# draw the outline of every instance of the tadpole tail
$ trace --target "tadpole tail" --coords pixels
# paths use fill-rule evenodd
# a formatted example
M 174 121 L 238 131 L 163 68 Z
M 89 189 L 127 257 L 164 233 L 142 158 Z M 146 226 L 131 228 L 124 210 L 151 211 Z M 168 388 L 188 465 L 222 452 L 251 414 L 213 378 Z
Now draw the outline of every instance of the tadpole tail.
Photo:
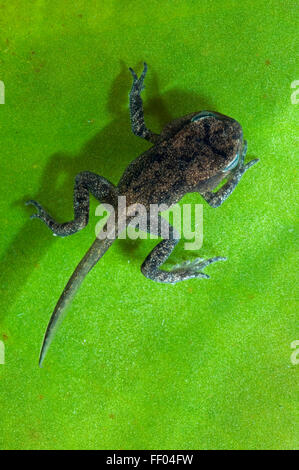
M 68 282 L 58 301 L 50 319 L 44 338 L 40 354 L 39 365 L 41 367 L 46 354 L 58 328 L 66 312 L 67 307 L 69 306 L 85 277 L 88 273 L 110 247 L 114 240 L 106 238 L 102 240 L 97 238 L 96 239 L 90 248 L 80 262 Z

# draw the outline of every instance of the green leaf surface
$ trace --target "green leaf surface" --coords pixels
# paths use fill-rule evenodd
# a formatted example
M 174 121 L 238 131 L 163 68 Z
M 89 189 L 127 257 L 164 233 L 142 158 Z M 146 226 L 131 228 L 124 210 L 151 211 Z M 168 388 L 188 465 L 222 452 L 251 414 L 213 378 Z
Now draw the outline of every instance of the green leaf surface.
M 0 105 L 1 158 L 0 339 L 5 344 L 5 364 L 0 364 L 0 449 L 293 449 L 299 447 L 295 426 L 298 367 L 291 362 L 291 343 L 298 338 L 295 320 L 297 286 L 295 248 L 295 157 L 298 150 L 298 104 L 291 104 L 292 82 L 298 79 L 298 3 L 292 0 L 246 0 L 116 1 L 1 0 L 0 5 L 0 79 L 5 83 L 5 104 Z M 241 121 L 248 144 L 248 159 L 259 158 L 261 162 L 248 171 L 231 197 L 217 210 L 204 203 L 204 241 L 198 257 L 227 256 L 229 260 L 206 268 L 211 279 L 192 280 L 175 285 L 158 284 L 144 278 L 139 267 L 156 242 L 143 240 L 118 240 L 86 279 L 50 349 L 42 370 L 38 368 L 38 357 L 43 334 L 55 304 L 67 280 L 94 238 L 96 201 L 92 201 L 90 223 L 83 232 L 59 240 L 38 220 L 29 220 L 32 209 L 24 206 L 25 199 L 36 198 L 61 222 L 71 219 L 74 176 L 82 170 L 94 171 L 116 183 L 127 165 L 150 145 L 131 134 L 128 110 L 128 93 L 132 84 L 128 66 L 140 73 L 145 59 L 149 68 L 143 95 L 148 126 L 157 133 L 173 118 L 204 109 L 213 109 Z M 181 242 L 171 258 L 174 264 L 189 257 Z M 186 195 L 182 202 L 203 203 L 199 195 Z

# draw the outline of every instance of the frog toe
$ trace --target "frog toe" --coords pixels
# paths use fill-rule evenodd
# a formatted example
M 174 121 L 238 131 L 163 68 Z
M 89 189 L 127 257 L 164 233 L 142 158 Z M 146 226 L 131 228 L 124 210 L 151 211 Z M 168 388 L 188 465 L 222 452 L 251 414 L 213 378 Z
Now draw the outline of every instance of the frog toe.
M 133 78 L 132 91 L 134 91 L 140 93 L 144 88 L 144 84 L 143 84 L 147 71 L 147 65 L 144 61 L 144 67 L 143 71 L 140 76 L 140 78 L 139 79 L 135 71 L 130 67 L 129 70 L 131 73 Z

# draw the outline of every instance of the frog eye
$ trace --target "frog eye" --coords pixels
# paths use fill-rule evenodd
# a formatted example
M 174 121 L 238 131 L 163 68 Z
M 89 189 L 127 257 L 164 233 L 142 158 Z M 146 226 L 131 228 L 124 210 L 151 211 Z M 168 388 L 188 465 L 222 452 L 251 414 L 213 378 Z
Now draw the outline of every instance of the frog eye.
M 231 163 L 222 170 L 224 172 L 230 171 L 231 170 L 236 167 L 237 164 L 239 159 L 239 153 L 237 153 L 235 157 Z
M 216 113 L 214 113 L 210 111 L 202 111 L 191 119 L 191 122 L 194 122 L 206 117 L 213 116 L 213 117 L 217 117 Z

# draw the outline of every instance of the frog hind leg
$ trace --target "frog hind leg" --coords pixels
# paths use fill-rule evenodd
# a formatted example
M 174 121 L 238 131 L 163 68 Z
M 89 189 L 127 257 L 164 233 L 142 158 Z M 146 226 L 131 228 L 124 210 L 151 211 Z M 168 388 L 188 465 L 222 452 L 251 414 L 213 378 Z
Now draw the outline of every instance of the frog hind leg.
M 202 272 L 203 269 L 214 262 L 227 260 L 223 257 L 216 257 L 205 260 L 197 258 L 193 261 L 187 261 L 175 266 L 172 270 L 168 271 L 161 269 L 160 268 L 169 257 L 179 241 L 179 233 L 170 225 L 168 225 L 169 231 L 169 238 L 163 240 L 155 246 L 155 247 L 146 258 L 141 267 L 141 271 L 145 277 L 157 282 L 164 283 L 169 283 L 173 284 L 182 281 L 194 278 L 204 278 L 208 279 L 210 276 Z M 155 235 L 161 236 L 161 231 L 159 227 L 159 231 Z M 153 233 L 149 227 L 148 228 L 149 233 Z M 163 223 L 167 223 L 164 218 Z M 159 221 L 163 219 L 160 216 Z
M 54 220 L 37 201 L 33 200 L 26 201 L 26 205 L 33 205 L 37 209 L 37 213 L 32 214 L 30 218 L 39 218 L 50 228 L 55 236 L 64 237 L 75 233 L 83 229 L 88 224 L 89 216 L 89 192 L 102 203 L 107 203 L 115 205 L 116 194 L 116 190 L 115 186 L 103 177 L 91 172 L 86 171 L 78 174 L 75 179 L 73 204 L 74 206 L 74 219 L 64 223 L 59 223 Z

